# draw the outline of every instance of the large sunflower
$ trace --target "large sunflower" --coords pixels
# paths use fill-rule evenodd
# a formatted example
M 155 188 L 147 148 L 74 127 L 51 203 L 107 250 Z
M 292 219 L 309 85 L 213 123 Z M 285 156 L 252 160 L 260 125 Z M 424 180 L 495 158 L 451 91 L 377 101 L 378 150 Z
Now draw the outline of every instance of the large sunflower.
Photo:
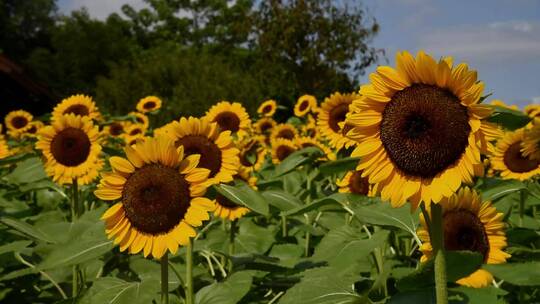
M 251 121 L 245 108 L 241 104 L 236 102 L 232 103 L 225 101 L 223 101 L 211 107 L 206 113 L 205 117 L 208 121 L 217 123 L 221 130 L 225 131 L 229 131 L 234 135 L 241 139 L 245 136 L 251 127 Z
M 353 170 L 354 171 L 348 171 L 342 179 L 336 181 L 336 184 L 339 188 L 339 192 L 344 193 L 351 193 L 363 195 L 367 195 L 372 196 L 372 187 L 369 183 L 367 177 L 362 177 L 362 172 Z
M 186 245 L 197 232 L 192 228 L 201 226 L 203 221 L 209 219 L 209 213 L 215 209 L 213 202 L 203 197 L 206 190 L 209 170 L 198 167 L 200 155 L 185 155 L 183 146 L 175 148 L 173 140 L 166 137 L 150 138 L 131 147 L 124 147 L 127 158 L 111 157 L 110 162 L 113 171 L 103 175 L 98 188 L 94 193 L 100 199 L 113 201 L 120 200 L 103 214 L 102 218 L 106 224 L 106 232 L 109 238 L 114 238 L 114 243 L 120 245 L 120 250 L 135 254 L 142 251 L 145 257 L 150 255 L 159 260 L 167 251 L 176 253 L 179 245 Z
M 445 250 L 467 250 L 480 253 L 484 258 L 484 263 L 491 264 L 498 264 L 503 263 L 511 256 L 502 250 L 506 245 L 506 238 L 504 230 L 503 213 L 498 213 L 489 201 L 482 202 L 481 197 L 473 190 L 462 188 L 458 193 L 444 198 L 440 201 L 443 211 L 444 246 Z M 457 281 L 458 284 L 476 288 L 484 287 L 490 284 L 493 276 L 486 270 L 480 269 L 470 275 Z M 422 242 L 420 249 L 423 254 L 420 261 L 424 262 L 433 256 L 433 250 L 424 217 L 420 214 L 420 226 L 417 233 Z M 428 205 L 428 214 L 430 210 Z
M 302 117 L 317 107 L 317 102 L 315 97 L 311 95 L 304 95 L 300 97 L 299 97 L 294 107 L 294 114 L 299 117 Z
M 10 136 L 17 137 L 27 131 L 31 127 L 30 123 L 34 117 L 29 112 L 22 110 L 17 110 L 8 113 L 5 118 L 5 124 L 7 129 Z
M 348 148 L 356 144 L 355 141 L 345 136 L 342 132 L 342 124 L 345 120 L 347 112 L 349 111 L 349 107 L 355 99 L 359 98 L 359 95 L 354 93 L 348 94 L 343 94 L 336 92 L 329 97 L 328 96 L 322 104 L 319 112 L 317 124 L 319 131 L 330 143 L 330 145 L 336 149 Z
M 142 113 L 154 112 L 160 109 L 162 105 L 162 103 L 161 99 L 155 96 L 148 96 L 144 98 L 143 98 L 138 102 L 136 106 L 136 110 Z
M 287 123 L 282 123 L 284 124 L 279 124 L 274 127 L 270 135 L 270 141 L 272 141 L 280 138 L 285 139 L 292 140 L 296 137 L 298 136 L 298 131 L 294 125 Z
M 525 180 L 536 175 L 540 174 L 540 159 L 532 159 L 523 155 L 521 148 L 524 139 L 525 129 L 520 129 L 513 132 L 507 132 L 503 138 L 499 139 L 490 160 L 493 169 L 500 172 L 501 177 L 504 179 L 512 179 Z
M 287 157 L 294 152 L 298 150 L 298 148 L 292 140 L 282 138 L 278 138 L 274 140 L 273 140 L 271 144 L 271 149 L 272 160 L 274 164 L 277 164 L 284 160 Z
M 266 100 L 259 106 L 257 112 L 260 116 L 267 117 L 272 117 L 275 113 L 277 109 L 277 104 L 275 100 Z
M 45 167 L 48 175 L 52 176 L 53 180 L 60 184 L 69 184 L 76 179 L 79 185 L 85 184 L 88 179 L 87 176 L 95 176 L 96 171 L 100 169 L 96 166 L 101 148 L 99 141 L 99 134 L 98 127 L 94 125 L 89 117 L 85 116 L 81 117 L 74 114 L 69 114 L 58 117 L 50 126 L 42 127 L 38 134 L 38 141 L 35 148 L 42 150 L 46 160 Z
M 64 99 L 58 104 L 56 106 L 53 110 L 51 118 L 52 121 L 56 120 L 63 115 L 70 114 L 89 117 L 91 119 L 97 119 L 100 117 L 100 113 L 94 102 L 90 96 L 82 95 L 74 95 Z
M 407 52 L 403 52 L 396 55 L 397 69 L 386 66 L 379 67 L 376 72 L 370 75 L 371 84 L 362 86 L 360 90 L 361 97 L 353 101 L 345 122 L 353 127 L 346 135 L 359 143 L 351 155 L 362 158 L 356 170 L 364 170 L 363 176 L 369 176 L 369 183 L 377 185 L 376 189 L 384 200 L 390 200 L 394 206 L 400 206 L 410 199 L 414 210 L 421 200 L 427 203 L 438 202 L 444 197 L 448 197 L 458 189 L 462 182 L 473 183 L 473 176 L 484 174 L 479 152 L 487 153 L 489 141 L 499 136 L 499 130 L 493 125 L 482 120 L 491 114 L 490 106 L 478 105 L 485 84 L 477 81 L 477 72 L 469 70 L 465 63 L 453 67 L 450 58 L 444 58 L 438 62 L 421 51 L 416 59 Z
M 528 157 L 534 160 L 540 160 L 540 117 L 533 120 L 531 128 L 525 132 L 523 140 L 521 145 L 522 149 L 521 150 L 524 156 Z
M 200 119 L 192 117 L 186 118 L 183 117 L 178 121 L 173 122 L 167 134 L 173 138 L 177 146 L 182 145 L 187 156 L 188 155 L 197 154 L 201 155 L 199 166 L 210 170 L 209 180 L 214 183 L 225 182 L 233 181 L 233 176 L 238 172 L 239 162 L 239 151 L 235 146 L 230 131 L 220 131 L 219 126 L 215 123 L 210 122 L 204 118 Z

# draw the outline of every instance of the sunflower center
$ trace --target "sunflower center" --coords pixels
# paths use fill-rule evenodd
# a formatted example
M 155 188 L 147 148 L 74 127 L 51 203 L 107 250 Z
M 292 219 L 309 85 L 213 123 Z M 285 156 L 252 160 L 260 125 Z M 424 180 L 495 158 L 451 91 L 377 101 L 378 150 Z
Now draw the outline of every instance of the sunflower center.
M 237 132 L 240 128 L 240 120 L 238 116 L 234 113 L 229 111 L 225 111 L 225 112 L 220 113 L 215 117 L 214 121 L 219 125 L 222 130 L 229 130 L 232 132 Z
M 220 171 L 222 162 L 222 155 L 221 151 L 217 145 L 211 141 L 207 137 L 196 135 L 189 135 L 181 138 L 176 141 L 176 145 L 177 147 L 181 145 L 184 146 L 184 152 L 186 156 L 190 155 L 197 154 L 201 155 L 199 163 L 199 166 L 210 170 L 210 177 L 213 177 Z
M 504 155 L 503 160 L 505 164 L 512 172 L 516 172 L 520 173 L 527 172 L 531 171 L 537 168 L 540 164 L 539 160 L 533 160 L 523 156 L 521 152 L 521 142 L 516 142 L 508 147 Z
M 385 149 L 393 163 L 402 171 L 408 175 L 424 178 L 432 178 L 460 159 L 467 146 L 470 130 L 467 108 L 460 104 L 460 100 L 448 91 L 434 86 L 422 84 L 417 84 L 395 93 L 391 100 L 386 106 L 383 112 L 380 133 L 380 137 Z
M 368 178 L 362 177 L 362 171 L 355 171 L 350 178 L 349 183 L 349 188 L 352 194 L 353 193 L 364 195 L 367 195 L 369 191 L 369 185 Z
M 291 140 L 294 139 L 295 135 L 294 131 L 288 128 L 278 131 L 277 138 L 282 138 Z
M 189 185 L 179 172 L 175 169 L 158 164 L 151 164 L 138 169 L 130 175 L 125 184 L 122 195 L 122 202 L 125 213 L 130 222 L 137 230 L 154 235 L 168 232 L 181 222 L 189 206 L 191 198 L 190 196 Z
M 267 121 L 266 121 L 262 123 L 261 122 L 260 129 L 262 133 L 265 133 L 274 126 L 273 125 L 271 122 Z
M 252 166 L 256 163 L 258 158 L 257 151 L 258 146 L 255 140 L 254 140 L 248 144 L 244 150 L 240 155 L 240 161 L 243 166 L 247 166 L 248 167 Z M 250 156 L 253 156 L 253 160 L 250 161 Z
M 73 114 L 81 116 L 87 116 L 89 113 L 89 109 L 84 105 L 78 104 L 74 104 L 76 105 L 72 105 L 66 109 L 63 113 L 64 114 Z
M 130 135 L 132 136 L 137 135 L 142 133 L 142 130 L 140 128 L 136 128 L 132 130 L 131 130 L 129 134 Z
M 295 151 L 296 150 L 292 147 L 285 145 L 281 145 L 276 148 L 276 155 L 279 160 L 280 161 L 284 160 L 287 157 Z
M 144 103 L 143 106 L 144 109 L 149 110 L 155 108 L 157 104 L 155 103 L 157 102 L 152 101 L 148 101 Z
M 330 110 L 329 115 L 329 125 L 331 129 L 335 132 L 339 132 L 340 130 L 339 123 L 345 120 L 349 107 L 349 103 L 342 103 Z
M 227 208 L 232 209 L 240 207 L 242 206 L 240 206 L 221 194 L 217 194 L 216 199 L 217 203 L 222 206 Z
M 123 133 L 123 126 L 119 123 L 115 123 L 117 122 L 110 124 L 109 131 L 110 135 L 115 136 L 117 136 Z
M 263 107 L 262 111 L 263 113 L 267 113 L 271 112 L 271 111 L 273 107 L 271 105 L 267 105 Z
M 27 133 L 31 134 L 35 134 L 37 131 L 37 127 L 34 125 L 33 125 L 28 129 Z
M 66 166 L 76 166 L 86 161 L 90 153 L 91 143 L 87 134 L 82 130 L 75 128 L 66 128 L 58 133 L 53 139 L 50 147 L 51 153 L 57 162 Z
M 299 106 L 299 110 L 302 112 L 307 109 L 309 105 L 309 101 L 307 100 L 303 100 Z
M 20 116 L 16 116 L 18 117 L 14 117 L 11 121 L 12 126 L 17 129 L 20 129 L 24 127 L 28 124 L 28 122 L 27 118 Z
M 445 212 L 443 216 L 444 228 L 444 241 L 446 250 L 467 250 L 477 252 L 483 255 L 485 261 L 487 258 L 489 251 L 489 240 L 483 225 L 479 218 L 469 210 L 460 209 Z
M 141 124 L 144 124 L 145 121 L 141 117 L 137 116 L 136 119 L 137 122 Z

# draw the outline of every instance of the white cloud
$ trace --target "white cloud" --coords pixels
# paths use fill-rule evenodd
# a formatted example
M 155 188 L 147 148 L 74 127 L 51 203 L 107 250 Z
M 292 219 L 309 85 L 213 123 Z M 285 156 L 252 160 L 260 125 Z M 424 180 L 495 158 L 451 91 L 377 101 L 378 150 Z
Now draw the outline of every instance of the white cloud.
M 419 37 L 419 47 L 431 52 L 438 54 L 449 54 L 470 60 L 489 62 L 501 62 L 501 60 L 520 61 L 540 58 L 540 22 L 534 21 L 506 21 L 482 25 L 468 26 L 464 25 L 443 29 L 429 30 Z
M 142 8 L 147 7 L 143 0 L 70 0 L 66 2 L 65 6 L 61 6 L 61 11 L 66 14 L 74 10 L 77 10 L 83 7 L 86 7 L 90 15 L 91 16 L 98 19 L 106 19 L 110 14 L 114 12 L 121 13 L 121 8 L 124 4 L 128 4 L 137 10 Z
M 540 96 L 535 96 L 537 97 L 532 97 L 532 102 L 536 104 L 540 104 Z

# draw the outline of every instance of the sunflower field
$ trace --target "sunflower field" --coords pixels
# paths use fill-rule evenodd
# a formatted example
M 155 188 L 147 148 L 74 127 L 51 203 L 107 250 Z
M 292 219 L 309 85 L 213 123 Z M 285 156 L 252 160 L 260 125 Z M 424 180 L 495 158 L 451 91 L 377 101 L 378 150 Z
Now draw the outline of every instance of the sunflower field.
M 167 101 L 151 95 L 141 99 L 122 117 L 100 112 L 91 96 L 75 95 L 63 99 L 48 116 L 36 117 L 21 109 L 5 116 L 0 139 L 0 303 L 145 303 L 227 304 L 496 303 L 540 303 L 540 105 L 529 105 L 522 110 L 498 100 L 490 100 L 475 70 L 446 56 L 438 60 L 425 53 L 398 52 L 395 67 L 380 66 L 356 92 L 336 92 L 329 96 L 302 95 L 291 110 L 275 100 L 265 100 L 251 116 L 240 102 L 219 101 L 199 117 L 181 117 L 172 121 L 159 121 L 156 115 Z

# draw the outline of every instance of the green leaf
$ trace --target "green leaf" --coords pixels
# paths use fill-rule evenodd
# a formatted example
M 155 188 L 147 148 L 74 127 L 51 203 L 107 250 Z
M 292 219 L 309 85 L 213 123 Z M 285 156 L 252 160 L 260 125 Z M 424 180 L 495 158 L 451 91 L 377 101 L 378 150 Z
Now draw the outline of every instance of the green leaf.
M 305 213 L 314 210 L 329 206 L 337 206 L 341 207 L 342 206 L 341 202 L 346 195 L 341 193 L 336 193 L 326 197 L 322 198 L 314 201 L 310 204 L 297 207 L 281 213 L 281 215 L 288 216 L 292 216 Z
M 222 184 L 214 185 L 214 187 L 219 193 L 238 205 L 242 205 L 246 207 L 255 212 L 265 216 L 269 214 L 269 209 L 268 204 L 263 196 L 258 192 L 252 189 L 250 186 L 243 182 L 239 182 L 238 184 L 234 186 Z
M 384 230 L 380 230 L 373 234 L 371 238 L 365 238 L 359 229 L 348 226 L 344 226 L 327 233 L 315 249 L 312 259 L 317 262 L 322 262 L 327 261 L 329 265 L 340 269 L 346 267 L 363 260 L 377 247 L 382 247 L 388 239 L 389 231 Z
M 490 265 L 484 265 L 483 268 L 492 273 L 496 277 L 505 281 L 511 284 L 521 286 L 531 286 L 540 285 L 540 262 L 529 262 L 527 263 L 513 263 Z
M 499 297 L 508 293 L 502 289 L 491 286 L 482 288 L 471 288 L 460 286 L 461 287 L 451 288 L 448 291 L 448 295 L 449 303 L 455 304 L 478 303 L 501 304 L 508 303 Z
M 33 226 L 25 222 L 10 218 L 5 217 L 5 218 L 0 219 L 0 222 L 7 226 L 16 230 L 33 239 L 50 243 L 55 243 L 52 237 L 47 235 Z
M 17 241 L 1 246 L 0 247 L 0 254 L 2 254 L 10 252 L 18 252 L 28 247 L 32 242 L 33 241 Z
M 206 286 L 199 290 L 195 296 L 195 303 L 200 304 L 237 304 L 250 290 L 254 273 L 253 271 L 241 271 L 233 274 L 223 282 L 216 283 Z
M 388 304 L 408 304 L 413 303 L 432 304 L 436 304 L 435 292 L 434 288 L 427 288 L 420 290 L 410 290 L 403 292 L 398 293 L 391 297 Z
M 301 200 L 295 196 L 292 195 L 287 192 L 278 190 L 270 190 L 262 192 L 263 196 L 269 204 L 275 207 L 281 211 L 286 211 L 302 206 L 303 204 Z
M 446 251 L 445 253 L 447 273 L 447 282 L 454 282 L 462 278 L 467 276 L 480 268 L 483 262 L 483 258 L 481 254 L 475 252 L 465 251 Z M 412 273 L 397 281 L 396 286 L 400 291 L 417 290 L 434 285 L 434 258 L 420 264 L 420 267 Z
M 303 277 L 299 283 L 288 289 L 284 296 L 280 299 L 279 304 L 338 304 L 349 304 L 370 303 L 368 299 L 356 293 L 353 288 L 353 284 L 361 279 L 355 267 L 350 267 L 342 269 L 337 269 L 333 267 L 320 267 L 322 268 L 311 269 L 303 272 Z
M 382 226 L 390 226 L 398 228 L 408 232 L 414 237 L 416 238 L 416 229 L 419 221 L 418 210 L 412 213 L 408 204 L 398 208 L 393 208 L 391 204 L 387 202 L 377 203 L 367 206 L 359 204 L 354 204 L 354 201 L 350 207 L 354 212 L 354 216 L 363 223 Z
M 4 177 L 8 182 L 18 184 L 23 184 L 35 182 L 39 180 L 47 178 L 47 176 L 44 170 L 43 165 L 39 157 L 33 157 L 23 160 L 22 162 L 18 163 L 16 168 L 9 174 Z
M 148 280 L 140 282 L 128 282 L 117 278 L 109 277 L 105 277 L 96 280 L 91 287 L 85 294 L 80 301 L 81 304 L 108 303 L 106 304 L 145 304 L 152 303 L 153 300 L 159 296 L 158 293 L 160 289 L 160 280 Z
M 320 173 L 325 176 L 328 176 L 347 171 L 355 169 L 358 163 L 359 159 L 360 158 L 350 157 L 339 159 L 340 160 L 330 161 L 326 162 L 319 166 Z
M 275 226 L 273 227 L 261 227 L 255 224 L 249 219 L 244 219 L 239 222 L 239 232 L 236 237 L 235 240 L 236 253 L 258 253 L 262 254 L 268 251 L 268 250 L 272 245 L 275 240 L 274 236 L 276 232 Z
M 509 109 L 504 107 L 489 105 L 493 108 L 493 112 L 489 118 L 488 117 L 488 121 L 501 125 L 507 129 L 511 130 L 515 130 L 523 127 L 528 124 L 531 120 L 531 118 L 522 112 L 520 111 Z
M 35 154 L 33 153 L 25 153 L 21 154 L 18 154 L 14 155 L 1 159 L 0 160 L 0 167 L 11 164 L 15 163 L 31 158 L 35 157 Z
M 293 170 L 298 167 L 308 163 L 322 156 L 323 152 L 319 148 L 315 147 L 309 147 L 304 149 L 297 151 L 293 153 L 283 160 L 276 168 L 276 175 L 278 176 L 283 175 Z
M 492 201 L 512 193 L 522 190 L 526 188 L 524 183 L 520 181 L 514 180 L 505 180 L 490 178 L 492 179 L 484 178 L 484 183 L 481 188 L 482 198 L 484 200 L 488 200 Z

